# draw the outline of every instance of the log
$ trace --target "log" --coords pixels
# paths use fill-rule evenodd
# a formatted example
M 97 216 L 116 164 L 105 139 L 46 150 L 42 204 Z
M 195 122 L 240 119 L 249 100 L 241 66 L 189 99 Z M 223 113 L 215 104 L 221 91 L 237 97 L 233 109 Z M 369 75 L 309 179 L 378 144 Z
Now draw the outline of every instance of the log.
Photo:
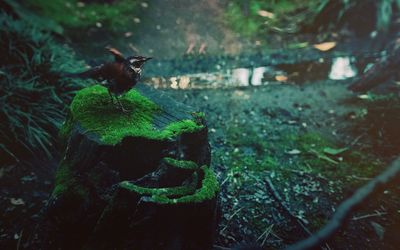
M 130 112 L 126 114 L 121 112 L 111 103 L 106 89 L 99 84 L 79 91 L 71 104 L 68 118 L 60 132 L 64 145 L 64 156 L 56 172 L 55 186 L 44 213 L 31 244 L 35 249 L 211 249 L 217 224 L 216 216 L 219 185 L 213 172 L 210 168 L 210 149 L 207 136 L 207 128 L 204 115 L 145 85 L 141 85 L 124 95 L 121 101 Z
M 376 87 L 381 84 L 386 82 L 392 78 L 395 78 L 398 73 L 398 69 L 400 66 L 400 46 L 397 44 L 393 44 L 392 48 L 388 49 L 388 55 L 383 57 L 379 60 L 366 72 L 359 77 L 358 77 L 349 85 L 348 89 L 352 91 L 357 93 L 361 93 L 366 92 Z

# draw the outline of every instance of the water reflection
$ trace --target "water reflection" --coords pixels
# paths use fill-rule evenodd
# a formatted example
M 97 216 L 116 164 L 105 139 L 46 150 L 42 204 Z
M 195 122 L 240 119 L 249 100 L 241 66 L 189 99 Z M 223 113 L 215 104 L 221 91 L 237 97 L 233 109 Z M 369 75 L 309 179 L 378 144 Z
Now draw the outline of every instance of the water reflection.
M 214 72 L 190 74 L 183 75 L 166 78 L 162 77 L 156 77 L 144 79 L 145 82 L 157 88 L 188 89 L 223 88 L 229 88 L 253 86 L 258 86 L 270 84 L 289 84 L 287 83 L 301 84 L 329 79 L 334 80 L 342 80 L 353 77 L 357 75 L 356 63 L 349 57 L 339 57 L 332 60 L 324 60 L 312 62 L 307 62 L 298 64 L 270 66 L 266 67 L 242 68 L 238 68 L 227 70 L 222 70 Z
M 353 64 L 352 63 L 351 58 L 347 57 L 337 57 L 339 58 L 334 58 L 329 76 L 329 79 L 336 80 L 344 80 L 350 78 L 351 78 L 357 75 L 357 70 Z

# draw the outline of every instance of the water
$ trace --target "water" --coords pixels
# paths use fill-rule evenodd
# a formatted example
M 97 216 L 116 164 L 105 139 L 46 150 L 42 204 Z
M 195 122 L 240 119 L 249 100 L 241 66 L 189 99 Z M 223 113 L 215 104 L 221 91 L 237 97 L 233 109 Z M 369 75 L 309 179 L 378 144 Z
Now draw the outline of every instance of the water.
M 357 75 L 357 70 L 354 65 L 350 57 L 339 57 L 338 58 L 334 58 L 329 76 L 329 79 L 336 80 L 344 80 L 350 78 L 351 78 Z
M 259 86 L 270 84 L 301 84 L 330 79 L 333 80 L 344 80 L 358 75 L 357 62 L 353 59 L 349 57 L 338 57 L 331 60 L 320 60 L 312 62 L 308 62 L 297 64 L 271 66 L 265 67 L 263 66 L 251 68 L 238 68 L 205 73 L 188 74 L 171 77 L 155 77 L 144 79 L 145 82 L 157 88 L 188 89 L 230 88 L 242 87 Z

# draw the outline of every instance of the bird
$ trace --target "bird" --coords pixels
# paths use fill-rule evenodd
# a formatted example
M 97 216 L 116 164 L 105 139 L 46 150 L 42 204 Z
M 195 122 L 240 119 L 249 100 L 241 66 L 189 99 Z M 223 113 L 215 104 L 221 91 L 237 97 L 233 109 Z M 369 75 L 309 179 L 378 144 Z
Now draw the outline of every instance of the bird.
M 133 56 L 125 57 L 121 52 L 114 48 L 110 47 L 105 47 L 114 57 L 114 61 L 105 63 L 94 67 L 86 71 L 78 73 L 68 73 L 63 75 L 66 77 L 75 77 L 84 79 L 89 78 L 97 80 L 101 82 L 101 84 L 107 88 L 112 103 L 114 104 L 114 96 L 120 109 L 125 113 L 130 112 L 124 108 L 118 97 L 132 89 L 139 81 L 144 63 L 153 58 L 150 57 L 140 56 Z

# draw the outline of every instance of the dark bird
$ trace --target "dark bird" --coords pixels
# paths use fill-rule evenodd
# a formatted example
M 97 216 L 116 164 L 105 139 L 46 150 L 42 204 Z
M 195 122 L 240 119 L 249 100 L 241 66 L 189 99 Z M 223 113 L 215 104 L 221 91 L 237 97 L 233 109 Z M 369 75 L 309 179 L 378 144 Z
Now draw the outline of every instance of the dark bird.
M 111 102 L 114 103 L 114 96 L 120 108 L 123 112 L 127 112 L 118 98 L 121 95 L 125 93 L 134 87 L 138 82 L 140 80 L 142 68 L 145 62 L 151 59 L 151 57 L 137 56 L 124 57 L 124 55 L 115 48 L 106 48 L 115 58 L 114 62 L 109 62 L 92 68 L 86 71 L 80 73 L 76 73 L 66 74 L 64 76 L 68 77 L 89 78 L 94 79 L 99 81 L 106 87 L 111 98 Z

